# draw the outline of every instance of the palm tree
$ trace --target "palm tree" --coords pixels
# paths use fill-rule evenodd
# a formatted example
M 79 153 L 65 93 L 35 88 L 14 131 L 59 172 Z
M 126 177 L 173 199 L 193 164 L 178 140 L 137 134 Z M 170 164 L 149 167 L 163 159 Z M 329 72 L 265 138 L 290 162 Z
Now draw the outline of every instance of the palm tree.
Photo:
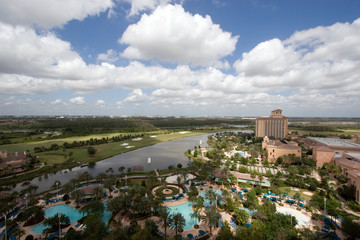
M 218 199 L 218 193 L 217 195 L 213 189 L 208 189 L 207 191 L 206 189 L 205 195 L 205 199 L 209 201 L 209 202 L 211 206 L 214 202 L 215 201 Z
M 86 183 L 90 182 L 88 181 L 93 178 L 91 174 L 86 171 L 87 172 L 82 173 L 79 177 L 80 182 L 81 181 L 85 181 Z
M 215 205 L 211 205 L 209 208 L 205 209 L 205 215 L 201 217 L 202 221 L 209 226 L 210 232 L 210 236 L 212 233 L 212 227 L 218 222 L 220 217 L 219 216 L 219 212 L 216 206 Z
M 259 185 L 261 186 L 261 182 L 262 182 L 264 178 L 263 175 L 260 174 L 259 177 L 259 181 L 260 181 Z
M 141 198 L 139 202 L 136 203 L 134 207 L 135 207 L 138 212 L 143 215 L 147 215 L 147 214 L 151 213 L 151 205 L 152 207 L 151 200 L 146 196 L 145 196 Z
M 182 180 L 180 176 L 178 175 L 176 179 L 179 189 L 180 192 L 180 187 Z
M 22 235 L 23 236 L 25 233 L 25 231 L 24 230 L 20 228 L 17 228 L 13 230 L 12 235 L 13 235 L 17 238 L 15 239 L 20 239 Z
M 79 203 L 82 198 L 83 198 L 84 194 L 82 190 L 80 189 L 76 189 L 71 193 L 71 197 L 76 200 L 77 203 L 76 208 L 80 207 L 79 206 Z
M 161 185 L 164 186 L 166 185 L 166 177 L 161 177 Z
M 253 180 L 254 184 L 255 187 L 255 182 L 256 174 L 253 170 L 250 174 L 250 176 Z
M 201 217 L 200 212 L 200 210 L 203 208 L 204 204 L 204 200 L 201 196 L 199 197 L 192 197 L 188 200 L 192 203 L 193 211 L 192 215 L 191 213 L 191 218 L 197 219 L 199 222 Z
M 178 230 L 182 229 L 185 225 L 186 223 L 185 219 L 182 215 L 181 213 L 179 213 L 171 215 L 170 220 L 170 222 L 169 223 L 171 228 L 175 229 L 176 235 L 178 234 Z
M 108 211 L 112 212 L 113 216 L 114 215 L 122 210 L 122 201 L 121 197 L 116 197 L 108 201 L 106 207 Z
M 99 173 L 96 177 L 97 180 L 101 183 L 103 183 L 106 178 L 107 175 L 106 174 L 102 172 L 103 173 Z
M 112 196 L 111 194 L 113 185 L 116 183 L 115 178 L 116 177 L 112 174 L 110 174 L 110 176 L 109 174 L 105 180 L 104 185 L 109 191 L 109 197 L 113 197 Z
M 187 169 L 183 169 L 181 172 L 181 175 L 184 180 L 184 182 L 186 182 L 188 174 Z
M 93 189 L 93 193 L 94 199 L 101 198 L 103 195 L 103 187 L 98 186 Z
M 192 197 L 188 200 L 192 203 L 192 207 L 195 209 L 199 210 L 203 208 L 204 204 L 204 199 L 200 196 L 198 197 Z
M 167 227 L 171 226 L 170 225 L 170 221 L 171 215 L 167 207 L 161 207 L 158 213 L 160 218 L 162 222 L 162 227 L 164 227 L 165 238 L 165 240 L 167 236 L 166 233 Z
M 126 169 L 125 168 L 124 166 L 120 166 L 118 169 L 119 173 L 124 173 L 122 172 Z

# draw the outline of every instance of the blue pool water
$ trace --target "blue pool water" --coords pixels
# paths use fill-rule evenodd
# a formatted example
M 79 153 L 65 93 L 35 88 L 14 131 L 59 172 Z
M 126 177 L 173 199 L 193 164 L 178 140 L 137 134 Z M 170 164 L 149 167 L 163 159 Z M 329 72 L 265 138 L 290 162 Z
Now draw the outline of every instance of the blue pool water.
M 45 217 L 47 218 L 52 217 L 57 214 L 59 213 L 64 214 L 70 218 L 70 222 L 72 223 L 77 221 L 83 217 L 83 214 L 78 211 L 80 210 L 75 209 L 72 207 L 68 205 L 60 204 L 61 205 L 56 205 L 51 207 L 44 210 L 45 212 Z M 45 228 L 45 225 L 42 223 L 39 224 L 34 226 L 30 228 L 30 231 L 35 234 L 41 234 Z M 105 223 L 107 224 L 111 217 L 112 213 L 106 210 L 105 210 L 102 216 L 101 220 Z
M 184 226 L 184 230 L 188 230 L 192 229 L 195 224 L 199 224 L 198 223 L 197 219 L 191 218 L 191 213 L 192 215 L 193 211 L 191 208 L 192 204 L 189 202 L 185 203 L 180 205 L 174 206 L 169 207 L 170 213 L 172 214 L 181 213 L 183 217 L 184 217 L 186 221 L 186 225 Z
M 250 210 L 246 208 L 238 208 L 244 210 L 248 213 L 248 215 L 251 217 L 254 212 L 256 212 L 256 210 Z
M 207 191 L 202 191 L 200 195 L 200 196 L 204 198 L 204 206 L 210 206 L 210 203 L 206 200 L 205 199 L 205 192 Z M 222 191 L 217 189 L 213 189 L 214 192 L 218 195 L 222 196 Z

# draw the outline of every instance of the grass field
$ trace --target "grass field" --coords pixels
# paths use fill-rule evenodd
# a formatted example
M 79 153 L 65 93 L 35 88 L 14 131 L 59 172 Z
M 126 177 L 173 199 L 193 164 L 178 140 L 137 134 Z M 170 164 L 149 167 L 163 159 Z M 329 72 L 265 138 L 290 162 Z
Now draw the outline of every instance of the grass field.
M 289 187 L 280 187 L 279 189 L 284 192 L 287 192 L 289 196 L 293 196 L 297 193 L 301 194 L 300 195 L 300 198 L 309 201 L 307 200 L 311 200 L 312 196 L 310 196 L 303 193 L 306 192 L 312 192 L 307 189 L 299 189 L 299 191 L 290 190 L 292 189 Z
M 297 131 L 300 135 L 307 135 L 311 134 L 316 135 L 316 134 L 327 135 L 353 135 L 360 136 L 360 130 L 356 129 L 338 129 L 338 131 L 317 131 L 303 130 L 295 128 L 289 127 L 289 130 L 293 131 Z

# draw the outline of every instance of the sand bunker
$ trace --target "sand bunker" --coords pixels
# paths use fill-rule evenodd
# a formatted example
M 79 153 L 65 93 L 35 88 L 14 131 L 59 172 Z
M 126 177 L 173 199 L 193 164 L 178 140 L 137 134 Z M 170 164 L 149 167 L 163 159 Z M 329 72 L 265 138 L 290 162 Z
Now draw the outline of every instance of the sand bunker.
M 132 141 L 139 141 L 143 139 L 144 138 L 136 138 L 132 139 Z
M 121 144 L 121 146 L 127 146 L 128 144 L 129 143 L 125 143 Z
M 310 196 L 312 196 L 314 194 L 310 192 L 303 192 L 303 194 Z
M 158 137 L 154 135 L 152 135 L 154 136 L 149 136 L 153 138 Z
M 183 131 L 179 132 L 181 134 L 185 134 L 190 132 L 188 131 Z
M 124 148 L 132 148 L 136 146 L 134 146 L 127 146 Z

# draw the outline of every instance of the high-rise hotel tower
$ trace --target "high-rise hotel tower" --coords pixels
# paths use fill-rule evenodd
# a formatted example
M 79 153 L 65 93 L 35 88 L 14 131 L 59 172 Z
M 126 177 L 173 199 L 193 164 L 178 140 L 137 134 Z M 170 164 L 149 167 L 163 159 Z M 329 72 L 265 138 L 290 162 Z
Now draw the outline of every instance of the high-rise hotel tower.
M 276 138 L 277 139 L 283 139 L 287 133 L 288 131 L 288 118 L 283 116 L 282 114 L 282 110 L 278 109 L 271 111 L 271 116 L 260 117 L 256 118 L 256 137 L 263 137 L 268 136 L 268 137 L 272 136 Z

